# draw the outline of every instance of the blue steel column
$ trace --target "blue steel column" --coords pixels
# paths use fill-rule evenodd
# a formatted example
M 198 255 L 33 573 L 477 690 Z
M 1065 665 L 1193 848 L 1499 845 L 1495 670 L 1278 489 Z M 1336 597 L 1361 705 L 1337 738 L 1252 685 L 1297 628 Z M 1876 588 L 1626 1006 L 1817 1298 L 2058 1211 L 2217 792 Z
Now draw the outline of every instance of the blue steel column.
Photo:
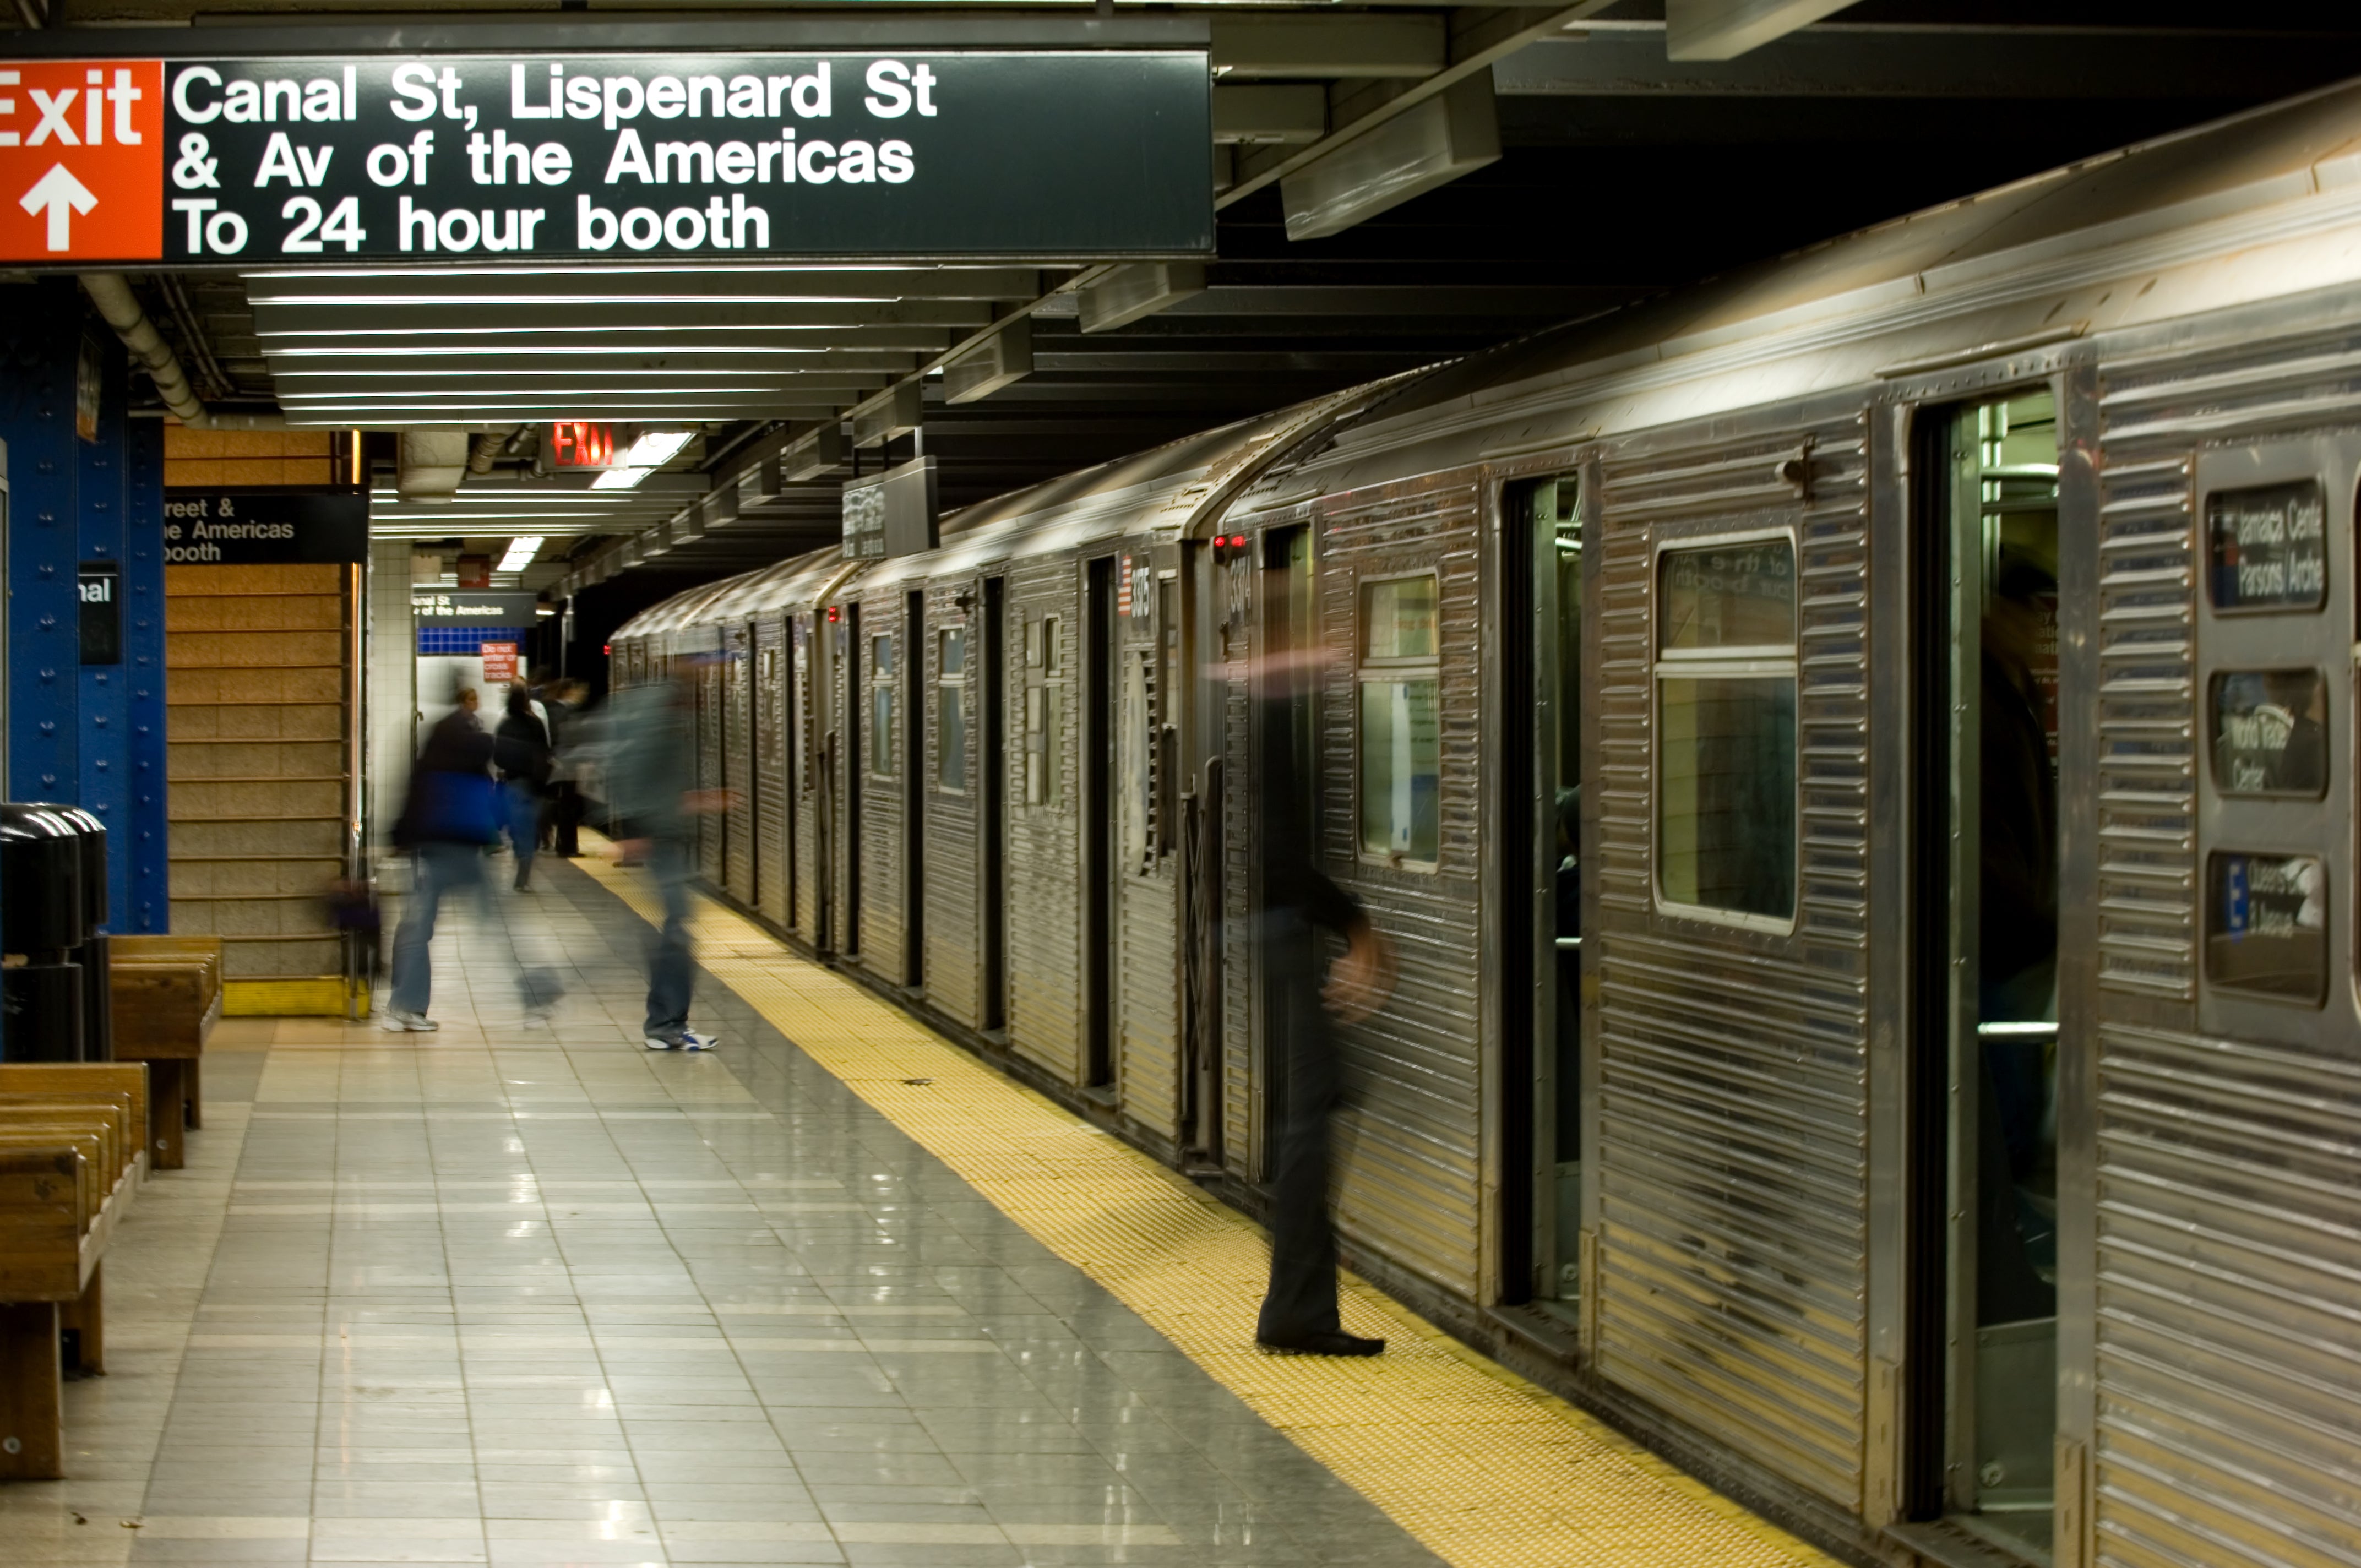
M 9 445 L 13 505 L 8 552 L 10 665 L 10 797 L 20 800 L 70 800 L 79 784 L 75 710 L 78 682 L 77 510 L 81 463 L 74 431 L 76 354 L 84 313 L 78 289 L 70 280 L 55 280 L 0 290 L 0 346 L 6 354 L 0 365 L 0 435 Z
M 167 674 L 162 513 L 165 433 L 161 420 L 126 421 L 123 575 L 124 682 L 127 686 L 127 744 L 118 749 L 127 771 L 128 824 L 120 855 L 127 866 L 127 895 L 115 905 L 115 930 L 164 933 L 170 927 Z
M 107 829 L 108 928 L 126 930 L 128 866 L 126 854 L 128 780 L 124 753 L 127 727 L 127 673 L 123 665 L 81 665 L 76 652 L 79 783 L 70 798 L 94 813 Z M 96 443 L 76 443 L 81 470 L 77 561 L 122 565 L 126 500 L 125 402 L 128 371 L 125 355 L 111 338 L 105 343 Z M 118 581 L 116 612 L 122 612 L 122 586 Z

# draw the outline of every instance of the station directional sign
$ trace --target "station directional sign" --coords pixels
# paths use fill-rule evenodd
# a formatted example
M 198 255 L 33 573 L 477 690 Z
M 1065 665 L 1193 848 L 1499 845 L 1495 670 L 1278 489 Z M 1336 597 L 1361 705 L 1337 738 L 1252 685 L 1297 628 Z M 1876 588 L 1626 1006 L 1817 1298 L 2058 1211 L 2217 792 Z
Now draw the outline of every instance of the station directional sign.
M 0 61 L 0 264 L 315 265 L 360 258 L 478 263 L 772 257 L 928 259 L 1206 255 L 1213 249 L 1209 72 L 1202 49 L 774 54 L 386 57 Z

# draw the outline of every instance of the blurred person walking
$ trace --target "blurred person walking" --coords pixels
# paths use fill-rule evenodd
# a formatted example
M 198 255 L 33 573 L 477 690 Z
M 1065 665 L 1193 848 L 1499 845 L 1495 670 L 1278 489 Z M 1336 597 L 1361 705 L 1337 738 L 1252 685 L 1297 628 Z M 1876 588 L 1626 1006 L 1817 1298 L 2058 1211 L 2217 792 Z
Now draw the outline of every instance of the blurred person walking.
M 694 687 L 676 672 L 666 679 L 619 692 L 608 702 L 603 777 L 619 864 L 645 864 L 661 895 L 664 918 L 649 944 L 649 979 L 643 1043 L 651 1050 L 708 1051 L 718 1042 L 686 1026 L 695 978 L 687 927 L 687 882 L 691 873 L 690 837 L 694 816 L 715 807 L 709 796 L 695 788 Z
M 493 755 L 505 795 L 506 820 L 515 861 L 513 889 L 529 892 L 531 869 L 538 848 L 545 796 L 554 754 L 546 724 L 536 713 L 525 689 L 518 685 L 509 691 L 505 714 L 495 733 Z
M 574 732 L 586 707 L 587 688 L 582 682 L 568 678 L 555 683 L 544 698 L 554 757 L 550 784 L 550 813 L 553 829 L 552 853 L 563 860 L 579 857 L 578 829 L 583 817 L 581 737 Z
M 427 1015 L 432 997 L 431 945 L 443 899 L 449 892 L 473 887 L 486 929 L 499 931 L 506 943 L 528 1022 L 544 1017 L 561 994 L 554 976 L 528 970 L 517 956 L 513 938 L 499 913 L 486 872 L 487 855 L 499 838 L 501 820 L 500 793 L 490 773 L 494 741 L 478 718 L 478 696 L 473 687 L 462 687 L 455 708 L 432 727 L 414 764 L 401 813 L 391 832 L 393 847 L 412 856 L 413 884 L 393 942 L 392 991 L 382 1025 L 389 1032 L 433 1032 L 440 1026 Z
M 1270 1351 L 1363 1357 L 1383 1352 L 1385 1340 L 1351 1335 L 1343 1329 L 1338 1308 L 1336 1245 L 1329 1211 L 1331 1121 L 1342 1091 L 1334 1022 L 1357 1022 L 1373 1014 L 1391 990 L 1396 967 L 1392 948 L 1355 900 L 1315 865 L 1291 730 L 1292 696 L 1316 671 L 1315 658 L 1281 654 L 1266 661 L 1257 713 L 1264 762 L 1257 804 L 1262 873 L 1257 938 L 1265 977 L 1265 1035 L 1283 1068 L 1270 1213 L 1272 1271 L 1255 1333 L 1258 1343 Z M 1318 934 L 1324 931 L 1344 938 L 1346 948 L 1322 977 Z

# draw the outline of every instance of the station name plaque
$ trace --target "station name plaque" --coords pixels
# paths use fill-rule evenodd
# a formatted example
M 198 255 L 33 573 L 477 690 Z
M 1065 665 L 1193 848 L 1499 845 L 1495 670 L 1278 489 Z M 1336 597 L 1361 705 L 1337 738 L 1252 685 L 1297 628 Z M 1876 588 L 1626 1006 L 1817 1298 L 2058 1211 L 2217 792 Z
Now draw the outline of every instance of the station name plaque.
M 874 476 L 848 482 L 844 487 L 842 502 L 843 555 L 847 560 L 876 560 L 924 553 L 936 547 L 938 541 L 938 499 L 936 466 L 933 457 L 920 456 Z

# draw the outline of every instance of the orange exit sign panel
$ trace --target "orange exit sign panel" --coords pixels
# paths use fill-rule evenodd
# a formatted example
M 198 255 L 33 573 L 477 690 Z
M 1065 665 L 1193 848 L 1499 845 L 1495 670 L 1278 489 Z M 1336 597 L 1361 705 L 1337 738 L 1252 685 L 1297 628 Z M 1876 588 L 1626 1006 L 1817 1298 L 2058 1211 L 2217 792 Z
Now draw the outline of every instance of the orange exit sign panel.
M 162 62 L 116 60 L 102 61 L 17 61 L 0 66 L 0 261 L 27 263 L 157 259 L 163 256 L 165 146 Z

